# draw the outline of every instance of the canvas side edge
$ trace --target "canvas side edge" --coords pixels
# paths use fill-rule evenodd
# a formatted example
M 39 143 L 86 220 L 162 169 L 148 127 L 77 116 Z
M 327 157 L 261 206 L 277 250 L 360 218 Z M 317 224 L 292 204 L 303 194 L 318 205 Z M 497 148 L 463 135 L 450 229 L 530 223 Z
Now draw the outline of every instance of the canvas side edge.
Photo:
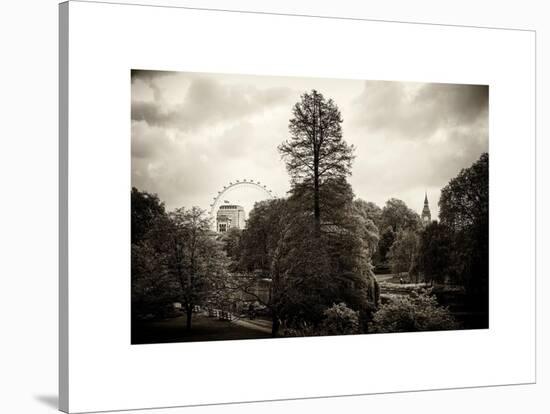
M 59 398 L 58 403 L 60 411 L 69 412 L 69 338 L 68 327 L 69 319 L 68 274 L 68 141 L 68 129 L 69 121 L 68 117 L 69 83 L 69 2 L 59 3 L 59 52 L 59 134 L 59 168 L 58 175 L 59 185 L 58 196 L 59 208 L 58 212 L 59 216 L 59 250 L 58 254 L 59 278 L 59 307 L 58 311 L 59 323 L 59 380 L 58 386 Z

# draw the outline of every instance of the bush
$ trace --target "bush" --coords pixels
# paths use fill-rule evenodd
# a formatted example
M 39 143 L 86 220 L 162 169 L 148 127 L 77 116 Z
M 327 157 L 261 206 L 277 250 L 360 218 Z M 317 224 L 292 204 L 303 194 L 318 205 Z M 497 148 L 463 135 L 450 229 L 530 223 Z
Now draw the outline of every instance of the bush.
M 325 318 L 321 325 L 321 330 L 324 335 L 342 335 L 359 333 L 359 317 L 358 312 L 354 311 L 346 306 L 344 302 L 336 304 L 324 311 Z
M 303 321 L 291 324 L 285 324 L 281 329 L 283 336 L 293 337 L 316 336 L 339 335 L 356 334 L 361 333 L 361 329 L 359 313 L 349 308 L 345 303 L 342 302 L 325 309 L 323 313 L 324 318 L 320 323 L 316 325 Z
M 378 332 L 383 333 L 446 330 L 458 329 L 459 325 L 446 307 L 439 306 L 436 297 L 425 291 L 418 294 L 414 293 L 410 296 L 400 296 L 394 297 L 387 303 L 383 304 L 375 314 L 369 328 L 369 332 Z
M 320 330 L 315 328 L 313 325 L 306 322 L 291 326 L 282 325 L 280 332 L 282 336 L 289 337 L 300 337 L 319 336 L 324 334 Z

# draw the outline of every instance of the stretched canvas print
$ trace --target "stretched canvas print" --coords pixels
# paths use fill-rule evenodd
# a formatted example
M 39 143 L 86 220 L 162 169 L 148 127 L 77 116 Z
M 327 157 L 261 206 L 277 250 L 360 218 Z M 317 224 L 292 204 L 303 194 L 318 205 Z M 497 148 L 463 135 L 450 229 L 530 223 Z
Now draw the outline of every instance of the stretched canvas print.
M 326 17 L 197 9 L 190 7 L 158 7 L 73 0 L 60 4 L 59 287 L 59 409 L 73 413 L 464 388 L 535 383 L 535 35 L 534 31 L 365 20 L 354 17 Z
M 238 75 L 144 70 L 131 70 L 131 254 L 131 344 L 453 330 L 489 328 L 489 86 L 482 85 Z

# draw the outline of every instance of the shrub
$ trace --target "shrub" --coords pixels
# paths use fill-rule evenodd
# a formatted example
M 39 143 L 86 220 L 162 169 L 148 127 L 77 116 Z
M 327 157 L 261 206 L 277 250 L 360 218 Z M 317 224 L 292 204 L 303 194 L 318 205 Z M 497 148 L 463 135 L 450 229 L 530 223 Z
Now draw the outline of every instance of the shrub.
M 289 337 L 300 337 L 319 336 L 324 334 L 312 325 L 304 321 L 303 323 L 291 326 L 283 325 L 280 331 L 282 336 Z
M 341 335 L 354 334 L 361 333 L 359 312 L 350 309 L 345 303 L 342 302 L 325 309 L 323 313 L 324 317 L 320 323 L 316 325 L 303 321 L 298 323 L 286 324 L 281 329 L 283 336 L 294 337 L 312 336 Z
M 324 311 L 325 318 L 321 325 L 321 329 L 324 335 L 342 335 L 359 333 L 359 317 L 358 312 L 354 311 L 346 306 L 344 302 L 336 304 Z
M 449 330 L 458 329 L 459 325 L 446 307 L 439 306 L 436 297 L 425 291 L 417 294 L 416 292 L 410 296 L 402 296 L 392 297 L 388 303 L 383 304 L 375 314 L 369 328 L 369 332 L 409 332 L 420 331 Z

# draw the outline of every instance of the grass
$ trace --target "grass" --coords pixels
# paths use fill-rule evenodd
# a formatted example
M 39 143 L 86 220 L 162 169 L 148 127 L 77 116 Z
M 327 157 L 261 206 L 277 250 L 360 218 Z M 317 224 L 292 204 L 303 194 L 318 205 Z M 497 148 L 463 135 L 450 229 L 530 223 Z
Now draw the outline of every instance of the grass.
M 186 320 L 185 316 L 181 316 L 169 319 L 158 321 L 147 321 L 133 322 L 132 327 L 132 344 L 143 344 L 166 343 L 225 340 L 251 339 L 266 338 L 271 336 L 269 333 L 259 330 L 235 324 L 228 321 L 223 321 L 200 314 L 194 314 L 192 320 L 192 324 L 190 332 L 186 330 Z

